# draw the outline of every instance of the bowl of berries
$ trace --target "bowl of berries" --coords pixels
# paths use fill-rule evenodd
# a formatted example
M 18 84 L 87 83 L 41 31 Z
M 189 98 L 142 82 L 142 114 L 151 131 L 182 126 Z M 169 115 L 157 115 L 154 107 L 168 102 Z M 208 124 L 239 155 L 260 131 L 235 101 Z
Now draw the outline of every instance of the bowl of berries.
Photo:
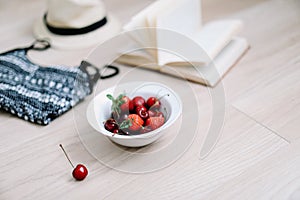
M 182 104 L 180 98 L 172 89 L 165 85 L 157 82 L 128 82 L 107 89 L 96 95 L 90 103 L 87 109 L 87 119 L 90 125 L 96 130 L 118 144 L 129 147 L 139 147 L 147 145 L 155 141 L 166 132 L 171 125 L 178 119 L 182 112 Z

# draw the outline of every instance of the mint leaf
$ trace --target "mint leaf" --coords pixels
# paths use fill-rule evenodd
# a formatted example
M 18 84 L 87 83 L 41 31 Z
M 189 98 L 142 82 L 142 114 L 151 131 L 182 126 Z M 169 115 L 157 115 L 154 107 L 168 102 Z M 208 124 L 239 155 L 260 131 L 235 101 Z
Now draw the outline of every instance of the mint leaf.
M 119 126 L 120 129 L 130 128 L 128 127 L 132 126 L 132 121 L 130 119 L 126 119 L 128 120 L 125 120 L 122 122 L 121 123 Z
M 124 96 L 124 94 L 120 94 L 117 98 L 117 100 L 121 100 Z
M 108 94 L 107 95 L 106 94 L 107 98 L 113 101 L 114 101 L 114 99 L 112 95 Z

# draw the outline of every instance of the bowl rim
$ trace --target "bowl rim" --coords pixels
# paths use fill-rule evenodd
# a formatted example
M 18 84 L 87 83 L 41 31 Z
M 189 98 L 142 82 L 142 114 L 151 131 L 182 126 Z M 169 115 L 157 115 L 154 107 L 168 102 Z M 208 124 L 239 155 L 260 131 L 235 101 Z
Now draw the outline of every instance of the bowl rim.
M 174 117 L 174 121 L 167 121 L 160 127 L 152 131 L 143 134 L 133 135 L 125 135 L 113 134 L 97 123 L 97 124 L 99 128 L 94 127 L 94 125 L 90 123 L 88 112 L 86 112 L 87 117 L 89 125 L 93 127 L 96 131 L 101 133 L 102 134 L 111 138 L 118 139 L 132 140 L 133 139 L 142 139 L 155 137 L 158 134 L 163 130 L 168 128 L 169 127 L 179 118 L 182 113 L 182 102 L 179 96 L 176 92 L 166 85 L 158 82 L 154 82 L 132 81 L 131 82 L 127 82 L 119 85 L 113 86 L 101 91 L 95 96 L 93 98 L 90 102 L 88 106 L 87 111 L 93 109 L 93 113 L 96 118 L 94 105 L 96 100 L 102 96 L 107 94 L 107 91 L 114 90 L 118 87 L 130 84 L 135 85 L 153 85 L 158 86 L 164 88 L 170 92 L 175 98 L 177 102 L 178 112 L 172 114 L 176 115 Z M 97 118 L 95 120 L 98 122 Z

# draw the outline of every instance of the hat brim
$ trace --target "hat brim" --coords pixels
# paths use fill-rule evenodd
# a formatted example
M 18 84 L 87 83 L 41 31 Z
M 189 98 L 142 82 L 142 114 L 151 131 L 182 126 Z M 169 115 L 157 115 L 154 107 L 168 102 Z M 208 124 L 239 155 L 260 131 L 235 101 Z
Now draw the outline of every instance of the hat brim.
M 50 32 L 47 28 L 44 23 L 43 18 L 41 18 L 34 24 L 33 30 L 34 36 L 38 39 L 48 39 L 50 42 L 52 47 L 62 49 L 76 49 L 94 47 L 111 38 L 117 34 L 121 32 L 121 24 L 113 15 L 107 15 L 107 23 L 103 26 L 94 31 L 84 34 L 71 36 L 67 36 L 57 35 Z

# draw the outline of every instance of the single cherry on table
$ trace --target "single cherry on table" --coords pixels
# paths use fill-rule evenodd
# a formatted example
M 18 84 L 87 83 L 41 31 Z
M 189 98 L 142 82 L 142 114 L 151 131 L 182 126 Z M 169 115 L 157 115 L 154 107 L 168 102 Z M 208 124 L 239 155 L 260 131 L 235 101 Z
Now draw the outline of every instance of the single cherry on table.
M 84 178 L 88 175 L 88 171 L 86 167 L 82 164 L 78 164 L 74 169 L 72 173 L 73 177 L 77 180 L 81 180 L 86 179 Z
M 84 179 L 85 179 L 88 174 L 88 169 L 82 164 L 78 164 L 75 168 L 73 164 L 74 163 L 72 163 L 62 145 L 62 144 L 59 145 L 60 147 L 63 151 L 67 159 L 73 168 L 72 175 L 76 180 L 80 181 Z

